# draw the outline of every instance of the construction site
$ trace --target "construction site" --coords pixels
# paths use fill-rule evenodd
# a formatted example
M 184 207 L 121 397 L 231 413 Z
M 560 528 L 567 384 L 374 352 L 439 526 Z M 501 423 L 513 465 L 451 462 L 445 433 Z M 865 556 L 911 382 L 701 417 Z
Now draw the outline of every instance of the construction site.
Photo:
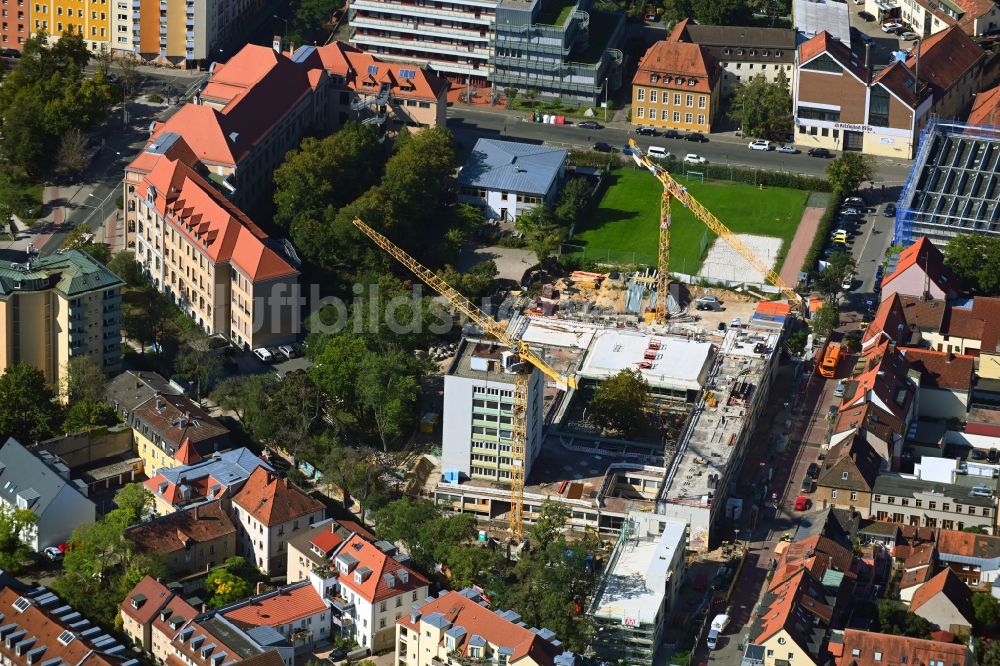
M 440 456 L 425 456 L 414 491 L 451 511 L 476 514 L 484 528 L 519 539 L 547 499 L 570 509 L 570 526 L 612 537 L 627 523 L 633 533 L 660 534 L 669 521 L 688 524 L 688 550 L 703 552 L 715 547 L 742 513 L 741 501 L 729 497 L 729 486 L 739 473 L 774 378 L 786 324 L 802 308 L 802 299 L 774 271 L 668 173 L 643 155 L 631 141 L 633 159 L 662 183 L 658 268 L 651 273 L 574 272 L 556 282 L 544 283 L 533 297 L 518 291 L 491 318 L 439 277 L 359 219 L 354 225 L 470 319 L 466 334 L 445 372 Z M 736 292 L 710 293 L 683 291 L 669 279 L 670 203 L 675 198 L 787 298 L 787 302 L 756 301 Z M 646 397 L 633 428 L 608 430 L 588 417 L 589 403 L 602 384 L 623 371 L 635 372 L 643 381 Z

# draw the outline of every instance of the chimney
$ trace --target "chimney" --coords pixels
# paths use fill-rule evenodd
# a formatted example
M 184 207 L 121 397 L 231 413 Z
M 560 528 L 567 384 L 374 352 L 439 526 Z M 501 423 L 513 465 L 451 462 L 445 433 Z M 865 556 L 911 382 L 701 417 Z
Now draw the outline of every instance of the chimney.
M 282 53 L 282 39 L 280 35 L 274 35 L 272 43 L 273 49 L 278 53 Z
M 950 363 L 954 360 L 954 355 L 952 351 L 948 351 L 946 357 L 946 363 Z
M 264 594 L 265 590 L 265 587 L 263 582 L 257 582 L 255 590 L 255 595 L 258 596 Z
M 865 42 L 865 48 L 864 71 L 865 71 L 866 83 L 870 85 L 872 78 L 871 74 L 870 57 L 870 42 Z

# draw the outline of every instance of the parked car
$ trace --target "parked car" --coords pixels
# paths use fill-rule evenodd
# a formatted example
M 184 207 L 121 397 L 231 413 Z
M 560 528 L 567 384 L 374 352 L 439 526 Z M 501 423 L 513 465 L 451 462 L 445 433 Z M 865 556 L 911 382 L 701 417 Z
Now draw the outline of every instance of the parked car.
M 806 476 L 803 480 L 800 486 L 800 490 L 804 493 L 808 493 L 812 492 L 814 480 L 810 477 Z
M 21 57 L 21 52 L 15 49 L 11 48 L 5 48 L 0 51 L 0 56 L 5 58 L 16 59 Z
M 891 34 L 895 33 L 902 25 L 900 22 L 892 21 L 882 23 L 881 29 L 885 32 Z
M 897 207 L 895 203 L 888 203 L 883 210 L 883 216 L 888 218 L 892 218 L 896 217 L 897 211 Z
M 729 623 L 729 616 L 725 614 L 718 614 L 713 620 L 710 625 L 710 630 L 706 640 L 706 644 L 709 649 L 713 650 L 717 648 L 719 636 Z
M 654 127 L 648 126 L 642 126 L 636 129 L 636 134 L 643 136 L 658 136 L 658 131 Z
M 817 478 L 820 470 L 819 466 L 815 461 L 808 466 L 806 474 L 813 479 Z
M 695 302 L 697 310 L 721 310 L 721 301 L 715 296 L 703 296 L 698 298 L 697 298 Z
M 654 23 L 659 21 L 660 18 L 658 14 L 654 13 L 649 13 L 644 16 L 646 22 Z
M 766 140 L 754 140 L 749 143 L 747 147 L 751 150 L 762 151 L 770 151 L 771 149 L 770 141 Z
M 597 130 L 603 129 L 603 125 L 600 124 L 595 121 L 584 121 L 577 124 L 577 126 L 584 129 Z
M 649 157 L 659 159 L 670 159 L 671 155 L 665 148 L 657 146 L 650 146 L 646 151 L 646 155 Z
M 295 358 L 299 355 L 295 349 L 292 345 L 283 345 L 278 347 L 278 352 L 287 359 L 291 359 Z
M 838 383 L 833 392 L 834 397 L 841 398 L 844 396 L 846 389 L 846 385 L 843 383 Z
M 843 205 L 858 208 L 863 208 L 865 205 L 865 201 L 860 197 L 856 196 L 852 196 L 845 199 Z
M 798 154 L 800 151 L 792 145 L 783 144 L 776 148 L 776 153 L 793 154 Z
M 827 158 L 831 157 L 831 154 L 829 150 L 825 148 L 811 148 L 807 153 L 807 155 L 812 157 Z
M 702 134 L 697 132 L 692 132 L 685 135 L 684 139 L 688 141 L 696 142 L 700 143 L 704 142 L 708 142 L 708 138 Z
M 854 275 L 847 275 L 843 280 L 841 285 L 842 289 L 846 291 L 851 289 L 853 285 L 854 281 Z
M 693 153 L 689 153 L 685 155 L 683 160 L 685 163 L 694 164 L 703 164 L 707 163 L 706 158 Z
M 57 562 L 62 560 L 64 556 L 63 552 L 59 547 L 55 546 L 49 546 L 44 549 L 44 554 L 46 558 L 53 562 Z
M 858 11 L 858 16 L 867 22 L 873 22 L 877 19 L 874 15 L 866 11 Z
M 260 347 L 253 350 L 253 354 L 258 357 L 259 360 L 265 363 L 271 363 L 276 360 L 273 353 L 270 349 L 264 347 Z
M 794 506 L 794 510 L 799 511 L 805 511 L 809 509 L 811 503 L 810 499 L 803 496 L 799 496 L 795 501 Z
M 675 139 L 680 139 L 683 137 L 678 130 L 672 129 L 666 129 L 663 134 L 664 138 Z
M 919 35 L 911 31 L 903 31 L 899 36 L 901 40 L 906 41 L 912 41 L 918 39 Z
M 602 142 L 594 143 L 593 150 L 598 152 L 609 153 L 617 152 L 617 149 L 606 143 Z
M 853 216 L 857 217 L 862 215 L 862 211 L 860 209 L 847 206 L 841 209 L 841 215 Z

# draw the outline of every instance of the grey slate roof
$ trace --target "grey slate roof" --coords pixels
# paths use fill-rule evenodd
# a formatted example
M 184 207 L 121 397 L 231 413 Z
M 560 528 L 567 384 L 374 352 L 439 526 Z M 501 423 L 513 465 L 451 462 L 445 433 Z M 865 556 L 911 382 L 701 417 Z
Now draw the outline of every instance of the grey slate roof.
M 65 486 L 70 486 L 71 490 L 79 495 L 78 502 L 93 503 L 77 489 L 69 479 L 69 469 L 65 468 L 65 477 L 62 475 L 63 471 L 44 461 L 26 448 L 13 438 L 8 438 L 0 450 L 0 499 L 10 506 L 17 507 L 18 495 L 29 501 L 28 508 L 41 517 L 48 506 Z M 52 463 L 57 463 L 53 457 Z
M 544 196 L 558 176 L 567 156 L 567 150 L 523 143 L 480 138 L 466 161 L 458 177 L 460 185 L 496 191 L 505 191 Z
M 105 389 L 105 397 L 108 403 L 120 410 L 134 411 L 137 407 L 154 397 L 157 393 L 179 395 L 179 391 L 160 375 L 154 372 L 144 371 L 126 371 L 109 380 Z
M 218 454 L 193 465 L 162 469 L 157 472 L 172 484 L 178 484 L 183 476 L 188 482 L 209 476 L 228 487 L 247 479 L 258 466 L 269 470 L 274 471 L 270 466 L 246 448 L 238 448 Z
M 124 282 L 89 254 L 80 250 L 68 250 L 63 252 L 43 257 L 34 258 L 31 262 L 0 262 L 0 297 L 19 292 L 53 289 L 69 298 L 94 291 L 103 290 L 124 286 Z
M 883 474 L 876 479 L 872 492 L 881 495 L 901 497 L 912 497 L 917 493 L 923 493 L 934 492 L 942 494 L 944 498 L 966 505 L 989 507 L 994 505 L 994 497 L 971 496 L 970 492 L 976 481 L 989 488 L 995 492 L 996 484 L 995 480 L 981 477 L 971 477 L 973 481 L 959 484 L 950 484 Z M 970 477 L 958 477 L 964 481 Z

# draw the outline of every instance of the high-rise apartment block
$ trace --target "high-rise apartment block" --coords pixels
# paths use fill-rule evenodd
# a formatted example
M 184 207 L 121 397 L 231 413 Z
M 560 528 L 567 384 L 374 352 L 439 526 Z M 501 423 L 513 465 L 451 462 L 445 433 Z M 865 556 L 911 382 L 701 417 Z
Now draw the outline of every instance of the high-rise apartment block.
M 30 16 L 31 0 L 0 0 L 0 49 L 14 49 L 21 50 L 25 42 L 29 37 L 31 29 Z
M 504 348 L 493 343 L 479 343 L 468 341 L 463 343 L 445 379 L 444 396 L 448 408 L 445 412 L 443 426 L 442 470 L 446 478 L 468 479 L 509 485 L 513 463 L 511 450 L 515 381 L 516 375 L 510 371 L 517 357 Z M 543 423 L 542 413 L 544 386 L 541 372 L 535 368 L 528 383 L 525 456 L 525 477 L 530 473 L 531 465 L 541 451 Z
M 107 49 L 111 32 L 111 0 L 36 0 L 32 5 L 31 16 L 31 33 L 45 32 L 54 40 L 66 33 L 81 34 L 88 49 L 95 52 Z
M 107 373 L 118 373 L 121 367 L 121 288 L 125 283 L 87 253 L 79 250 L 68 251 L 21 262 L 0 264 L 0 371 L 19 362 L 27 363 L 41 370 L 52 387 L 57 390 L 65 384 L 70 358 L 87 355 Z

